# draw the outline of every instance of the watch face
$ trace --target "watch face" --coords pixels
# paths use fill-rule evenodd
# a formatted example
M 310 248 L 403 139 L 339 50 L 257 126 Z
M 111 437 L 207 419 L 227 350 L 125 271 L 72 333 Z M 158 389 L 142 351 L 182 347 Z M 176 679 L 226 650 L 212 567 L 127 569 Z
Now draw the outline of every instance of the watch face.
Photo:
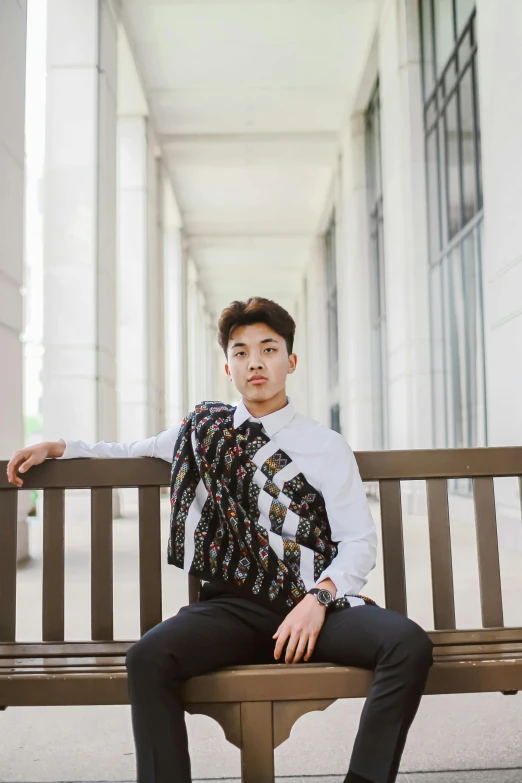
M 317 594 L 317 600 L 322 604 L 326 606 L 328 606 L 332 601 L 332 597 L 331 593 L 327 590 L 320 590 Z

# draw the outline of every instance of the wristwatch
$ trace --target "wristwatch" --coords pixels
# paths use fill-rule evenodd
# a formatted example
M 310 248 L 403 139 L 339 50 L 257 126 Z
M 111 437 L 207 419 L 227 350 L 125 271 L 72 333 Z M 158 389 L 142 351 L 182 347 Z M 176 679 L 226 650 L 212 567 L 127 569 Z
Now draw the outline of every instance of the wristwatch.
M 327 609 L 333 604 L 334 598 L 330 591 L 323 589 L 314 588 L 309 590 L 307 594 L 314 595 L 319 603 L 327 608 Z

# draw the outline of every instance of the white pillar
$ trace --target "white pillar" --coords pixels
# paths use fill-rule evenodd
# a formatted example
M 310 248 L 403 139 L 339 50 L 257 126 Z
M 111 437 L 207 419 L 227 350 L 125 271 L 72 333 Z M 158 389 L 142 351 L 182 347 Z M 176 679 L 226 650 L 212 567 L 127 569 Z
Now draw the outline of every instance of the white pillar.
M 118 117 L 118 382 L 118 398 L 120 438 L 125 441 L 149 437 L 165 428 L 164 327 L 164 297 L 163 242 L 158 240 L 158 227 L 163 225 L 158 216 L 158 168 L 155 156 L 155 144 L 148 118 L 142 115 L 123 115 Z
M 198 384 L 198 368 L 200 359 L 197 352 L 198 328 L 197 329 L 198 310 L 197 273 L 194 264 L 191 259 L 188 259 L 187 268 L 187 285 L 186 289 L 187 303 L 187 332 L 188 354 L 188 406 L 191 411 L 199 401 L 198 396 L 199 391 Z
M 180 422 L 188 411 L 186 360 L 187 352 L 185 339 L 184 316 L 186 312 L 184 290 L 183 255 L 181 221 L 178 208 L 170 184 L 164 182 L 165 255 L 165 293 L 166 371 L 167 423 L 170 427 Z
M 91 441 L 116 439 L 116 337 L 115 316 L 116 294 L 116 171 L 117 17 L 115 5 L 109 0 L 48 0 L 48 56 L 44 235 L 44 324 L 43 413 L 45 438 L 55 439 L 61 436 Z
M 307 298 L 307 279 L 302 277 L 297 293 L 295 311 L 296 332 L 294 344 L 294 350 L 298 359 L 296 372 L 288 377 L 287 382 L 288 393 L 291 397 L 297 409 L 304 414 L 309 414 L 310 407 L 308 375 L 309 374 L 307 357 L 308 341 Z
M 164 174 L 162 161 L 153 138 L 149 138 L 147 166 L 147 273 L 147 322 L 148 344 L 148 387 L 149 413 L 148 424 L 149 432 L 154 433 L 162 431 L 166 426 L 166 398 L 165 315 L 164 231 L 163 204 L 163 186 Z
M 424 161 L 424 128 L 423 124 L 418 7 L 418 0 L 400 0 L 387 3 L 382 15 L 379 28 L 379 69 L 382 131 L 384 240 L 388 359 L 389 441 L 390 448 L 422 448 L 431 446 L 431 379 L 426 212 Z
M 522 96 L 520 88 L 522 77 L 522 6 L 519 0 L 505 0 L 501 3 L 491 3 L 486 0 L 477 0 L 478 47 L 478 80 L 479 84 L 484 211 L 483 273 L 485 306 L 487 409 L 488 417 L 488 444 L 492 446 L 520 445 L 522 441 L 522 407 L 520 403 L 520 390 L 522 386 L 522 237 L 522 180 L 520 176 L 520 141 L 522 134 Z M 514 482 L 504 482 L 500 500 L 516 507 L 519 502 Z
M 328 347 L 325 303 L 326 299 L 324 267 L 324 243 L 322 237 L 317 239 L 312 248 L 309 261 L 306 268 L 307 293 L 306 310 L 306 316 L 308 325 L 307 336 L 308 375 L 307 379 L 308 385 L 309 415 L 326 425 L 330 427 L 330 419 L 328 393 L 328 367 L 327 363 Z
M 0 366 L 1 370 L 0 393 L 0 459 L 9 459 L 13 451 L 24 446 L 23 400 L 23 347 L 21 341 L 23 326 L 23 300 L 22 296 L 24 257 L 24 139 L 25 91 L 26 11 L 24 5 L 14 0 L 3 0 L 0 6 L 0 246 Z M 26 514 L 29 506 L 29 493 L 22 492 L 19 499 L 18 552 L 20 560 L 28 555 Z
M 342 230 L 339 245 L 338 273 L 339 277 L 340 363 L 342 429 L 354 449 L 370 449 L 374 447 L 373 434 L 373 407 L 376 395 L 372 385 L 372 357 L 369 256 L 368 239 L 368 204 L 366 184 L 364 113 L 353 114 L 343 139 L 340 225 Z

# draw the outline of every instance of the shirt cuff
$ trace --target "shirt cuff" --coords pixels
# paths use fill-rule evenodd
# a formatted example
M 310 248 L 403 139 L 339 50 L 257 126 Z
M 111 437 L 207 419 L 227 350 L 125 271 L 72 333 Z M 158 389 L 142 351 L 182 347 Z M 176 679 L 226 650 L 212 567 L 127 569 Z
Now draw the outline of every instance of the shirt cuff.
M 341 596 L 342 592 L 339 590 L 339 586 L 334 576 L 330 574 L 325 570 L 321 575 L 314 585 L 314 588 L 317 588 L 320 583 L 326 579 L 330 579 L 334 583 L 336 590 L 335 594 L 333 596 L 334 599 Z
M 336 597 L 341 597 L 347 595 L 358 595 L 360 591 L 364 586 L 365 582 L 361 583 L 361 579 L 355 580 L 347 576 L 341 571 L 333 567 L 329 567 L 324 570 L 316 583 L 316 585 L 325 579 L 329 579 L 335 584 L 337 591 Z
M 71 440 L 66 440 L 62 438 L 59 440 L 65 441 L 66 447 L 61 457 L 57 457 L 56 459 L 68 459 L 75 458 L 81 455 L 77 454 L 79 453 L 75 453 L 75 441 Z

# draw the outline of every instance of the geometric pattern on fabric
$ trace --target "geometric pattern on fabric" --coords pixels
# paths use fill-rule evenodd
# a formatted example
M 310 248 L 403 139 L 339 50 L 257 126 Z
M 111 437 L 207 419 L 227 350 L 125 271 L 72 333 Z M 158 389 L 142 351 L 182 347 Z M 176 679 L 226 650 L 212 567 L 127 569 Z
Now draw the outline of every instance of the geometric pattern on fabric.
M 247 420 L 236 430 L 233 426 L 235 407 L 218 402 L 203 402 L 182 421 L 174 448 L 171 477 L 170 532 L 168 546 L 168 562 L 201 578 L 225 583 L 265 604 L 287 611 L 298 603 L 337 554 L 337 546 L 332 540 L 324 500 L 320 492 L 309 484 L 302 473 L 296 473 L 290 457 L 270 440 L 259 423 Z M 283 476 L 293 476 L 284 482 Z M 282 470 L 281 481 L 276 478 Z

